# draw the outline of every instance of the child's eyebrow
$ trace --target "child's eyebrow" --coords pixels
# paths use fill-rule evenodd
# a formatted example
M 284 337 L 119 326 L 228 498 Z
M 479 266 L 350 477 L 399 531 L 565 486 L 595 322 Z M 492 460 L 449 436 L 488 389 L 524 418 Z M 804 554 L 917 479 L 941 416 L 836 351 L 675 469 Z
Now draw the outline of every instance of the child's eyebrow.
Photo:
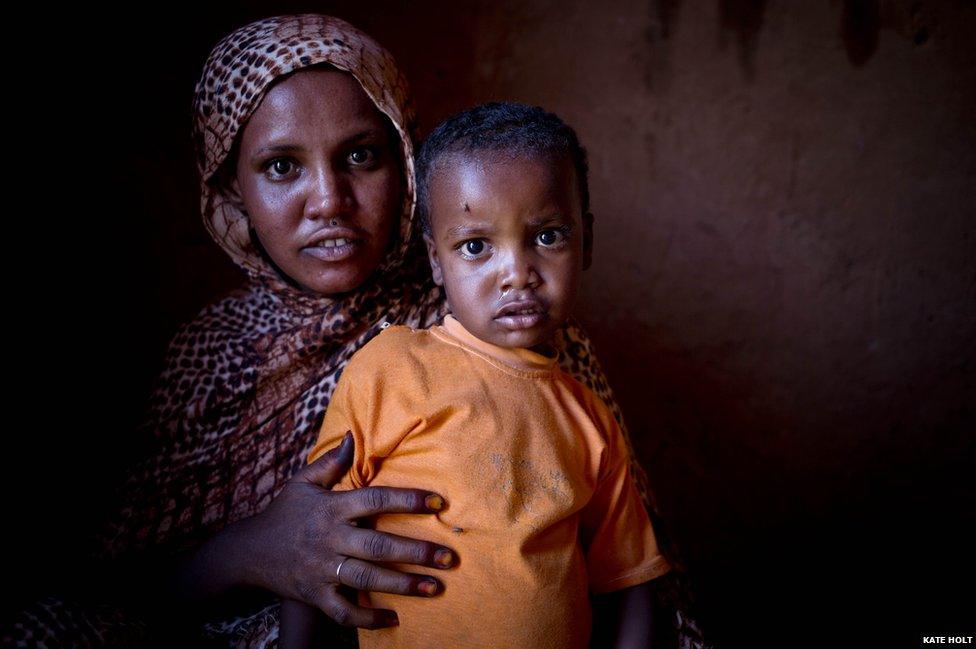
M 539 228 L 546 225 L 550 225 L 554 223 L 564 224 L 568 224 L 572 222 L 571 219 L 566 218 L 561 212 L 554 212 L 535 217 L 527 220 L 525 224 L 528 229 L 532 229 Z
M 451 236 L 465 236 L 484 235 L 490 233 L 492 229 L 491 225 L 486 223 L 469 223 L 467 224 L 461 224 L 448 229 L 447 234 Z

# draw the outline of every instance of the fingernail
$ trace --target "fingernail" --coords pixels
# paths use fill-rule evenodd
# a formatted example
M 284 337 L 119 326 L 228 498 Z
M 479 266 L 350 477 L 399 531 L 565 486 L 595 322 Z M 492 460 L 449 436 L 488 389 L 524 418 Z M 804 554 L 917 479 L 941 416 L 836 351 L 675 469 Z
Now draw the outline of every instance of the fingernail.
M 399 621 L 398 617 L 395 612 L 390 612 L 383 617 L 388 626 L 399 626 Z
M 443 498 L 435 494 L 431 494 L 425 497 L 425 506 L 429 509 L 435 511 L 441 510 L 444 506 L 444 502 Z
M 444 568 L 449 567 L 454 563 L 454 555 L 450 550 L 440 549 L 435 552 L 434 561 L 437 565 Z
M 438 590 L 438 585 L 436 581 L 430 580 L 423 580 L 418 585 L 418 590 L 422 593 L 428 596 L 432 596 L 436 594 Z

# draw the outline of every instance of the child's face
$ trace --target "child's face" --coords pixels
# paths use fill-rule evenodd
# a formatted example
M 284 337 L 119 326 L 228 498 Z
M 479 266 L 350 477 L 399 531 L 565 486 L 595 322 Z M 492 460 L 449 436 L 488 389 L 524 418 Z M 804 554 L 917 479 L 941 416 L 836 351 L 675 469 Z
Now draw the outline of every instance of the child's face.
M 432 237 L 426 239 L 435 282 L 444 287 L 453 316 L 477 338 L 504 347 L 531 347 L 548 342 L 555 331 L 569 318 L 578 292 L 581 272 L 590 250 L 592 215 L 582 215 L 575 171 L 569 159 L 550 160 L 542 157 L 511 158 L 490 152 L 477 152 L 446 159 L 432 176 L 429 194 Z

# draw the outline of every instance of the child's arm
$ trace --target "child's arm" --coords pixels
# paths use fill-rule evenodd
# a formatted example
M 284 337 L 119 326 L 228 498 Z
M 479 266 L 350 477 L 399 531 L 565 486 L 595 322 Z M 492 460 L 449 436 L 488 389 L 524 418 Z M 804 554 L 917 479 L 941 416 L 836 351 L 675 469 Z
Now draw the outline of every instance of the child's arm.
M 323 646 L 315 641 L 316 632 L 322 628 L 321 621 L 321 613 L 315 608 L 297 600 L 281 599 L 281 606 L 279 638 L 278 648 L 283 649 L 303 649 L 316 645 Z
M 582 512 L 581 540 L 586 554 L 594 614 L 592 647 L 643 648 L 669 646 L 666 635 L 659 637 L 666 624 L 653 625 L 653 620 L 667 619 L 666 615 L 654 616 L 656 579 L 667 573 L 671 567 L 659 550 L 652 526 L 630 473 L 630 457 L 623 433 L 604 404 L 596 400 L 593 418 L 606 432 L 607 446 L 596 489 L 590 501 Z
M 593 596 L 593 620 L 592 647 L 612 647 L 620 649 L 642 649 L 657 646 L 652 640 L 652 632 L 654 628 L 653 601 L 653 589 L 651 581 L 608 594 Z

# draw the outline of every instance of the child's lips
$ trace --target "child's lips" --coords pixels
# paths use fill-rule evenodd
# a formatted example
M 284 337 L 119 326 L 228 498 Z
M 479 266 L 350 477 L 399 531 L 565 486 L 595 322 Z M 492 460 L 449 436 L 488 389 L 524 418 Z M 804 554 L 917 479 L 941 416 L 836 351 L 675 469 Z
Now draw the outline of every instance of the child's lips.
M 496 317 L 495 320 L 505 328 L 514 331 L 531 329 L 536 327 L 542 323 L 546 318 L 545 313 L 532 313 L 530 314 L 515 314 Z
M 534 328 L 543 322 L 548 316 L 547 311 L 540 301 L 534 300 L 516 300 L 503 305 L 497 312 L 494 320 L 507 329 L 515 331 Z

